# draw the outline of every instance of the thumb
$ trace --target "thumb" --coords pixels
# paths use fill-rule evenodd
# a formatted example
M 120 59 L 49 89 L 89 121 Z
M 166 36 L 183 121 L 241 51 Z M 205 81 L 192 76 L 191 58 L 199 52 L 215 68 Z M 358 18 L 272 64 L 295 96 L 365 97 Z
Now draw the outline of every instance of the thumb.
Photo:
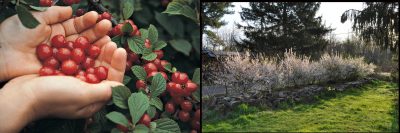
M 42 12 L 37 12 L 33 13 L 37 18 L 49 25 L 62 22 L 66 20 L 71 18 L 72 16 L 72 8 L 69 6 L 50 6 L 46 11 Z
M 91 103 L 102 102 L 106 102 L 110 100 L 112 95 L 112 91 L 111 87 L 119 86 L 124 84 L 118 82 L 112 81 L 103 81 L 103 82 L 96 84 L 90 84 L 90 85 L 89 89 L 85 89 L 89 91 L 88 94 L 88 98 L 90 99 Z

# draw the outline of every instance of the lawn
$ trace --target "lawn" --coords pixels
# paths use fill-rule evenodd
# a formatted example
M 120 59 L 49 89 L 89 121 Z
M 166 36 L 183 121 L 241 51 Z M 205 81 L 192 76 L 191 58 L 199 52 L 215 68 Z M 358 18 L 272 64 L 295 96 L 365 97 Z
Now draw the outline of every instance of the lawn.
M 252 107 L 242 104 L 226 116 L 222 117 L 220 113 L 213 111 L 203 112 L 207 119 L 203 119 L 203 132 L 213 132 L 220 131 L 231 132 L 235 131 L 242 132 L 258 131 L 265 132 L 288 132 L 292 131 L 299 132 L 319 132 L 323 131 L 328 132 L 357 132 L 361 131 L 366 132 L 398 132 L 398 105 L 397 101 L 398 95 L 398 88 L 397 84 L 383 81 L 373 81 L 373 83 L 365 85 L 361 87 L 332 94 L 320 96 L 316 103 L 308 104 L 298 104 L 281 109 L 274 110 L 261 107 Z

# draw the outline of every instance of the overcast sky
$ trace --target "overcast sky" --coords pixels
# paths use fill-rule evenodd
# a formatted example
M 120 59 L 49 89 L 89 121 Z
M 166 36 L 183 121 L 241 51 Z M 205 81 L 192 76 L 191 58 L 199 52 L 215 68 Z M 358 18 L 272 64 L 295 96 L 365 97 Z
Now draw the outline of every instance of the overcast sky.
M 335 29 L 332 34 L 336 34 L 336 38 L 340 40 L 344 40 L 349 35 L 347 34 L 342 34 L 345 33 L 352 32 L 351 26 L 352 22 L 348 21 L 346 23 L 342 23 L 340 22 L 340 18 L 343 12 L 349 9 L 355 9 L 359 10 L 363 9 L 363 3 L 361 2 L 322 2 L 319 9 L 317 13 L 317 16 L 322 16 L 322 21 L 326 26 L 330 26 Z M 224 20 L 229 23 L 227 25 L 220 28 L 219 30 L 225 30 L 232 29 L 234 25 L 234 22 L 242 24 L 246 24 L 241 20 L 239 13 L 240 11 L 241 13 L 241 7 L 249 7 L 248 2 L 235 2 L 232 4 L 236 6 L 232 9 L 236 12 L 234 14 L 226 15 L 221 19 Z M 243 35 L 243 33 L 239 31 L 241 35 Z

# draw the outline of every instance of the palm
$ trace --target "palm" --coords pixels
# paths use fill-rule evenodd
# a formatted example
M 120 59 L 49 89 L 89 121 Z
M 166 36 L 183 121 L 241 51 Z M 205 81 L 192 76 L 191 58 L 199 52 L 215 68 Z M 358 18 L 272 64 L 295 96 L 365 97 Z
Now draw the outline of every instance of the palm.
M 71 8 L 67 7 L 51 7 L 45 12 L 35 12 L 34 16 L 38 19 L 41 24 L 34 29 L 28 29 L 22 26 L 16 15 L 5 20 L 0 26 L 0 35 L 4 44 L 0 44 L 4 47 L 3 54 L 7 57 L 5 62 L 7 62 L 5 69 L 7 73 L 5 77 L 10 78 L 23 75 L 37 73 L 41 66 L 41 62 L 37 59 L 35 50 L 38 45 L 43 42 L 49 44 L 51 38 L 55 35 L 61 34 L 65 36 L 68 41 L 74 41 L 79 36 L 87 36 L 91 42 L 101 48 L 101 52 L 98 59 L 97 58 L 95 66 L 103 65 L 109 68 L 111 72 L 108 74 L 113 74 L 113 72 L 117 72 L 121 73 L 125 66 L 124 61 L 126 53 L 119 50 L 118 53 L 115 43 L 111 42 L 110 38 L 106 35 L 111 26 L 110 22 L 104 20 L 96 24 L 98 14 L 94 12 L 90 12 L 80 17 L 70 19 L 72 12 Z

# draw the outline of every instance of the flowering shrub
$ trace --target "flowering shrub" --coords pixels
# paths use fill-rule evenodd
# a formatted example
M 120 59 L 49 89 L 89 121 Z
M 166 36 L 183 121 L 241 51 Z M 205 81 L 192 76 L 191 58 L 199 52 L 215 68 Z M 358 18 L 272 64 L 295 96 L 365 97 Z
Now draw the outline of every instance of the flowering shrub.
M 245 89 L 239 92 L 245 91 L 249 88 L 255 88 L 251 86 L 256 86 L 260 87 L 260 83 L 263 88 L 256 88 L 259 89 L 267 89 L 267 90 L 298 86 L 304 85 L 338 81 L 345 80 L 349 80 L 364 77 L 373 73 L 376 66 L 371 63 L 369 64 L 365 62 L 363 57 L 357 57 L 345 58 L 338 54 L 331 55 L 326 53 L 317 61 L 311 61 L 309 56 L 298 56 L 290 48 L 279 61 L 275 58 L 266 58 L 261 56 L 253 57 L 250 56 L 249 52 L 243 55 L 236 54 L 220 60 L 225 70 L 216 72 L 213 74 L 219 77 L 214 83 L 231 85 L 237 89 Z

